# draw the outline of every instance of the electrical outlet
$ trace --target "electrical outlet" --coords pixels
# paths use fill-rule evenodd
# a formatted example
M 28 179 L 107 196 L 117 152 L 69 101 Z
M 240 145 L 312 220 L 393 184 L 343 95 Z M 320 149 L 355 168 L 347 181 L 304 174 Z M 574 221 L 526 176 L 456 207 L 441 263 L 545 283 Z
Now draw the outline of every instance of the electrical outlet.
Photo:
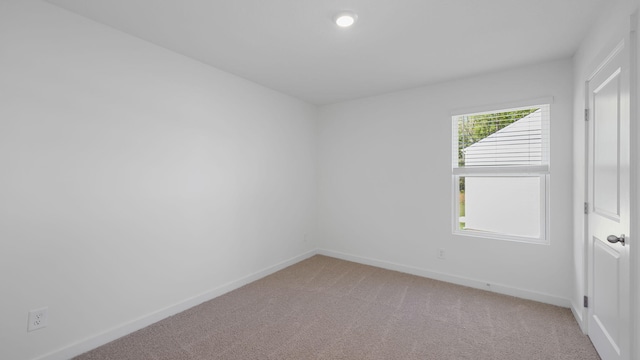
M 28 326 L 27 331 L 30 332 L 42 328 L 46 327 L 48 323 L 48 307 L 44 307 L 39 309 L 31 310 L 28 315 Z
M 445 250 L 441 248 L 439 248 L 437 252 L 437 258 L 439 259 L 443 259 L 443 261 L 446 257 L 445 256 Z

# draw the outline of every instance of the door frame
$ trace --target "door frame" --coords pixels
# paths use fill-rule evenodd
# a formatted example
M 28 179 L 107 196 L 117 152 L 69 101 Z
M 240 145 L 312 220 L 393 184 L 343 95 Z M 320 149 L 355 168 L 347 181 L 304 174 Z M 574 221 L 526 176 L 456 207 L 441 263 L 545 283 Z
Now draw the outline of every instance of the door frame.
M 640 30 L 637 11 L 630 16 L 630 72 L 631 76 L 630 83 L 630 152 L 630 211 L 631 221 L 630 226 L 632 238 L 630 253 L 631 311 L 632 320 L 631 339 L 632 348 L 631 353 L 633 359 L 640 359 L 640 242 L 634 239 L 640 234 L 640 150 L 638 142 L 640 138 L 640 91 L 640 57 L 638 53 L 640 46 L 638 33 Z
M 640 187 L 638 183 L 640 179 L 640 146 L 638 142 L 640 138 L 640 108 L 639 103 L 640 87 L 640 57 L 638 53 L 640 38 L 637 34 L 640 30 L 636 11 L 629 18 L 629 27 L 623 39 L 628 42 L 629 49 L 630 125 L 630 231 L 627 238 L 630 249 L 629 255 L 630 275 L 630 314 L 632 319 L 630 329 L 631 359 L 640 359 L 640 246 L 636 245 L 640 243 L 635 240 L 636 234 L 640 234 Z M 585 296 L 590 292 L 589 260 L 589 217 L 585 212 L 583 226 L 584 235 L 583 244 L 583 280 Z M 599 61 L 584 83 L 584 108 L 587 109 L 589 104 L 589 83 L 606 64 L 620 43 L 616 42 L 614 46 L 605 53 L 595 58 Z M 583 198 L 585 202 L 589 197 L 589 180 L 588 176 L 590 156 L 588 149 L 589 145 L 590 128 L 589 123 L 584 121 L 584 166 L 585 171 L 583 175 L 585 183 Z M 581 326 L 584 333 L 588 334 L 589 322 L 588 309 L 583 306 Z

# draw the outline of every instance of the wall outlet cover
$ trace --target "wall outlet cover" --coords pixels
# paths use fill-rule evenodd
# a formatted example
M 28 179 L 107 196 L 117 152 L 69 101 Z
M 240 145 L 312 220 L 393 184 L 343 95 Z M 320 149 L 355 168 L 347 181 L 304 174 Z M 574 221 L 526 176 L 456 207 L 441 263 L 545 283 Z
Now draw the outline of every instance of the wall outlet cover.
M 30 332 L 42 328 L 46 327 L 48 324 L 48 307 L 43 307 L 43 308 L 31 310 L 28 315 L 28 326 L 27 331 Z

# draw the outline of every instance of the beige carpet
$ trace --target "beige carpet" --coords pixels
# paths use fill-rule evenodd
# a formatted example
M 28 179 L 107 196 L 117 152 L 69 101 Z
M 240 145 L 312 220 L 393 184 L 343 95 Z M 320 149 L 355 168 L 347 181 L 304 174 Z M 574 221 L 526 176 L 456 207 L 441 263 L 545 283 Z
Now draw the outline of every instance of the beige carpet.
M 570 310 L 446 283 L 321 256 L 315 256 L 274 274 L 75 358 L 80 360 L 101 359 L 119 360 L 128 359 L 327 359 L 509 359 L 599 359 L 587 336 L 582 334 Z

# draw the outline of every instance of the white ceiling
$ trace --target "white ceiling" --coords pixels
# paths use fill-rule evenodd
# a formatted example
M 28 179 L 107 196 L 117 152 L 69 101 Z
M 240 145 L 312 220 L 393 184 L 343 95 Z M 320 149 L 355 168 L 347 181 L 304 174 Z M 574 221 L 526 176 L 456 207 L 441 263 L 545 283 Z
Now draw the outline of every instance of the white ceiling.
M 276 90 L 315 104 L 325 104 L 403 89 L 549 60 L 570 57 L 575 51 L 593 19 L 611 1 L 605 0 L 162 0 L 48 0 L 52 3 L 125 32 Z M 354 27 L 347 29 L 338 28 L 331 20 L 335 13 L 346 9 L 353 10 L 360 16 Z

